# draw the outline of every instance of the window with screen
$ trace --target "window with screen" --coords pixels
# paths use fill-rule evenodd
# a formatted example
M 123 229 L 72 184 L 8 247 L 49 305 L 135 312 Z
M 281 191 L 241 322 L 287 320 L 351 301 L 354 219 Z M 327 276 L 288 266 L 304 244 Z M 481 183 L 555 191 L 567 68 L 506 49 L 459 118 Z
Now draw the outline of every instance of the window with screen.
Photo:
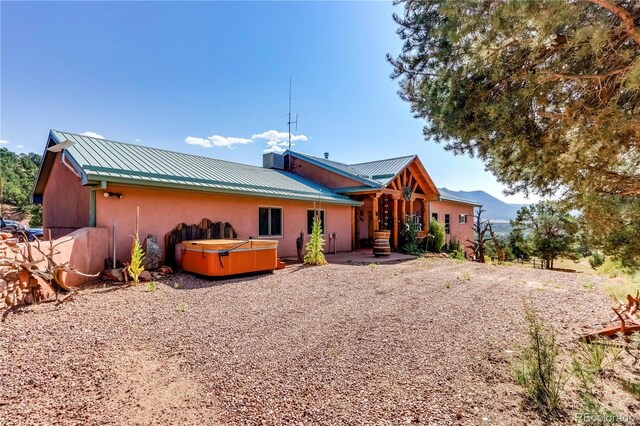
M 449 214 L 445 214 L 445 234 L 448 235 L 450 234 L 450 216 Z

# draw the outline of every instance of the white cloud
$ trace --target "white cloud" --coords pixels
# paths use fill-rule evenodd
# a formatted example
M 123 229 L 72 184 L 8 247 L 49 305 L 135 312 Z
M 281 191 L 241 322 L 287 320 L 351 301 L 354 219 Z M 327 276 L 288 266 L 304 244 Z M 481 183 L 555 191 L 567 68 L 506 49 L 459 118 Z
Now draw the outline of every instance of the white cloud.
M 90 137 L 103 139 L 105 138 L 101 135 L 91 131 L 88 131 L 81 133 L 81 135 Z
M 16 145 L 16 148 L 20 148 L 20 149 L 24 148 L 24 145 L 23 145 L 19 144 L 21 145 Z
M 262 133 L 252 135 L 252 139 L 262 139 L 266 140 L 266 147 L 263 152 L 265 153 L 274 152 L 280 153 L 288 149 L 288 144 L 289 134 L 286 132 L 282 132 L 274 130 L 269 130 Z M 297 135 L 291 134 L 292 146 L 296 145 L 292 142 L 299 141 L 307 141 L 309 138 L 305 135 Z
M 10 144 L 10 141 L 6 140 L 0 139 L 0 145 L 6 144 Z
M 135 142 L 141 142 L 141 139 L 137 138 L 136 137 Z
M 193 145 L 199 145 L 206 148 L 219 147 L 227 147 L 233 149 L 237 145 L 242 145 L 247 144 L 253 142 L 253 140 L 244 138 L 231 137 L 227 137 L 216 135 L 214 135 L 206 138 L 202 138 L 189 136 L 185 138 L 185 143 Z

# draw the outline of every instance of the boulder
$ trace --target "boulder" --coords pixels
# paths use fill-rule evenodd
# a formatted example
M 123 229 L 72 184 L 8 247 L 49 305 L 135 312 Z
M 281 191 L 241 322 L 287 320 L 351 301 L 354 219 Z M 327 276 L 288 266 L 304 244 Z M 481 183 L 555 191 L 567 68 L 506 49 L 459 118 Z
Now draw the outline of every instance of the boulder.
M 158 272 L 163 275 L 169 275 L 173 273 L 172 268 L 168 266 L 164 265 L 160 267 Z
M 102 279 L 104 280 L 118 282 L 124 282 L 124 276 L 123 269 L 121 268 L 118 268 L 114 269 L 107 269 L 102 272 Z
M 148 234 L 144 241 L 142 248 L 145 253 L 144 262 L 144 268 L 147 270 L 155 270 L 161 267 L 161 259 L 162 255 L 160 247 L 157 242 L 156 238 L 152 234 Z
M 145 282 L 151 281 L 152 277 L 151 273 L 149 271 L 145 270 L 140 274 L 139 279 L 141 281 L 147 281 Z

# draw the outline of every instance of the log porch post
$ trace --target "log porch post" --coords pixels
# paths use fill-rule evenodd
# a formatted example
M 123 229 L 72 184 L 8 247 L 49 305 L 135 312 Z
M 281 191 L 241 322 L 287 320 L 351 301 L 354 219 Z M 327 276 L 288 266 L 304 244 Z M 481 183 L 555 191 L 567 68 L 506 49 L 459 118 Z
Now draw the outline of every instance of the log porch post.
M 413 214 L 414 208 L 413 210 L 414 199 L 412 198 L 409 202 L 409 211 L 408 213 L 412 219 L 413 216 Z
M 430 211 L 430 201 L 425 198 L 424 200 L 423 198 L 423 230 L 427 233 L 429 232 L 430 216 L 431 218 Z
M 396 196 L 393 196 L 393 247 L 396 251 L 398 248 L 398 226 L 399 222 L 398 213 L 398 200 Z
M 373 222 L 373 230 L 375 231 L 379 230 L 378 211 L 378 194 L 374 194 L 372 198 L 373 202 L 372 201 Z M 370 238 L 373 238 L 373 235 L 371 235 Z
M 351 249 L 352 251 L 356 249 L 357 233 L 357 215 L 358 207 L 353 206 L 355 207 L 352 207 L 351 224 L 351 230 L 352 238 Z

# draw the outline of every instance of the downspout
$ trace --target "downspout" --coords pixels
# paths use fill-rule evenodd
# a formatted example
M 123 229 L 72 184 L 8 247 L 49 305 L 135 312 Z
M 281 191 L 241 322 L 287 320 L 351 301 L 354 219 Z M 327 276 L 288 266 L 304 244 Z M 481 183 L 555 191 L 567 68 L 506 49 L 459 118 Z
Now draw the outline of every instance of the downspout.
M 95 188 L 91 188 L 90 192 L 89 207 L 89 227 L 96 227 L 96 190 Z

